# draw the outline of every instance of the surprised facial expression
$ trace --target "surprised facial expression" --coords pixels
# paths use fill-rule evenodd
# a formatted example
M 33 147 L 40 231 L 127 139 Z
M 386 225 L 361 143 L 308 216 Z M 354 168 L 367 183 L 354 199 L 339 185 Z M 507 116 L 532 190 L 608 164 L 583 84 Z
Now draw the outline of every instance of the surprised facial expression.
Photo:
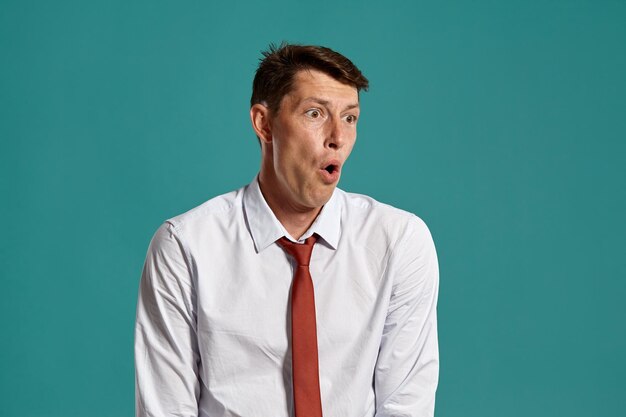
M 342 166 L 350 154 L 356 140 L 359 109 L 358 93 L 355 87 L 340 82 L 322 72 L 314 70 L 302 70 L 296 74 L 291 91 L 283 97 L 277 114 L 270 115 L 270 124 L 267 146 L 262 167 L 261 178 L 273 190 L 269 191 L 284 204 L 297 211 L 304 211 L 321 208 L 330 198 L 340 178 Z

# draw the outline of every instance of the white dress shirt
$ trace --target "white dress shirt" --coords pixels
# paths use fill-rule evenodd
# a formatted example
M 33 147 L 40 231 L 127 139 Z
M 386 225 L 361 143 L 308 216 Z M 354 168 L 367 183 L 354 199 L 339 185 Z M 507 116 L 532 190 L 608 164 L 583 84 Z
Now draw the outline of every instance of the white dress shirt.
M 136 416 L 269 417 L 293 416 L 290 335 L 290 292 L 294 263 L 274 241 L 285 235 L 295 242 L 270 210 L 255 180 L 245 188 L 217 197 L 164 223 L 154 235 L 148 251 L 140 285 L 135 334 L 136 390 Z M 412 214 L 378 202 L 370 198 L 336 189 L 309 230 L 301 237 L 300 242 L 315 233 L 320 237 L 314 247 L 310 265 L 315 294 L 321 396 L 324 417 L 433 416 L 438 373 L 438 352 L 436 318 L 438 283 L 438 264 L 432 238 L 424 222 Z

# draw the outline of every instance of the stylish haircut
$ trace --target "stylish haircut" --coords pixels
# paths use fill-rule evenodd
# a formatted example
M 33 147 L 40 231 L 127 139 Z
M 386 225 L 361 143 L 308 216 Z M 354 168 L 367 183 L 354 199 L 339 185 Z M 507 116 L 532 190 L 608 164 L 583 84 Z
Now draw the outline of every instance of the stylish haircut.
M 318 46 L 290 44 L 283 42 L 278 47 L 273 44 L 269 45 L 268 50 L 263 52 L 254 78 L 251 102 L 251 106 L 258 103 L 263 103 L 274 113 L 278 111 L 283 97 L 291 91 L 294 78 L 297 72 L 303 70 L 317 70 L 324 73 L 338 81 L 356 88 L 357 92 L 362 90 L 367 91 L 369 84 L 368 80 L 354 64 L 346 57 L 326 47 Z

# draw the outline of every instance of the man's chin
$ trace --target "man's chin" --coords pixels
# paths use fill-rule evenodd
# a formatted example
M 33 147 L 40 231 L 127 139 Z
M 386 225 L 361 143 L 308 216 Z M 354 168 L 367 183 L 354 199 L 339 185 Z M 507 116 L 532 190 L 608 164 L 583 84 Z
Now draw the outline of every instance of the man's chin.
M 331 198 L 336 187 L 336 184 L 331 186 L 327 186 L 321 191 L 315 195 L 309 198 L 308 206 L 315 209 L 319 209 L 323 207 Z

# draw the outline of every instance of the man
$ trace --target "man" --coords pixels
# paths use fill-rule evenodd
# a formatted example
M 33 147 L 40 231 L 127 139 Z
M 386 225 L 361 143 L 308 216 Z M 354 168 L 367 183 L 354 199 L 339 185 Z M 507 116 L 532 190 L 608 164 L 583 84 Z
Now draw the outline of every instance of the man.
M 436 315 L 438 268 L 434 246 L 427 227 L 418 217 L 361 195 L 350 194 L 336 188 L 344 164 L 355 142 L 359 112 L 359 90 L 368 88 L 368 81 L 347 58 L 327 48 L 284 44 L 265 52 L 254 79 L 250 118 L 262 148 L 260 174 L 246 187 L 214 199 L 161 225 L 152 240 L 143 271 L 138 302 L 135 343 L 137 416 L 265 416 L 269 417 L 432 416 L 438 375 Z

